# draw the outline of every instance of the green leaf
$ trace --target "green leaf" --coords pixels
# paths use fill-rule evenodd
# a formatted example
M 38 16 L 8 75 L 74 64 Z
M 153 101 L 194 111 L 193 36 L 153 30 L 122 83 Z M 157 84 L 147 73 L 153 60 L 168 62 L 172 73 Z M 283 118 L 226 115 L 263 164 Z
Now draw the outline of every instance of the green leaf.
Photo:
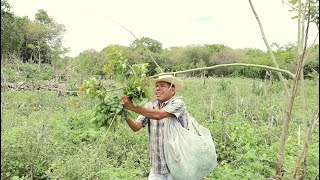
M 30 49 L 34 50 L 36 48 L 35 45 L 31 44 L 29 44 L 26 46 Z
M 11 180 L 19 180 L 20 179 L 19 176 L 15 176 L 11 177 Z

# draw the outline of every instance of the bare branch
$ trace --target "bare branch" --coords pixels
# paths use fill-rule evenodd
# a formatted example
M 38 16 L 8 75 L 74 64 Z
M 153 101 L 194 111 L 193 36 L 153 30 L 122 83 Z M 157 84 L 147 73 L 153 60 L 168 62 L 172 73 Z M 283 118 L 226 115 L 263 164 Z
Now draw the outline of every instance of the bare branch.
M 196 71 L 207 70 L 212 69 L 225 67 L 240 66 L 253 67 L 265 69 L 269 70 L 283 73 L 288 74 L 293 80 L 295 77 L 295 75 L 289 71 L 273 67 L 269 66 L 255 64 L 237 63 L 234 63 L 230 64 L 221 64 L 213 66 L 207 67 L 198 68 L 181 71 L 173 72 L 163 73 L 152 76 L 149 76 L 152 78 L 157 77 L 161 75 L 172 74 L 179 74 L 191 72 Z
M 276 68 L 279 68 L 276 60 L 269 44 L 267 41 L 263 28 L 257 13 L 256 12 L 252 4 L 251 0 L 249 0 L 249 3 L 254 14 L 256 18 L 259 25 L 262 37 L 268 50 L 269 54 L 271 57 L 273 63 Z M 285 82 L 283 77 L 281 73 L 277 73 L 277 74 L 285 89 L 287 96 L 291 95 L 289 93 L 289 92 L 286 82 Z
M 303 52 L 299 59 L 298 64 L 296 70 L 296 76 L 294 80 L 294 83 L 292 92 L 287 111 L 287 117 L 285 122 L 284 123 L 282 132 L 280 140 L 280 144 L 279 151 L 277 156 L 276 165 L 276 179 L 281 179 L 283 175 L 283 170 L 282 163 L 286 141 L 288 135 L 289 125 L 292 119 L 292 111 L 294 102 L 297 95 L 298 83 L 300 78 L 299 78 L 302 72 L 304 59 L 305 54 L 306 50 L 308 35 L 309 28 L 310 16 L 309 15 L 308 22 L 306 32 L 305 44 Z M 310 6 L 310 0 L 309 2 L 309 6 Z M 309 7 L 309 12 L 310 12 L 310 8 Z
M 162 69 L 155 60 L 148 49 L 144 46 L 141 42 L 134 34 L 134 33 L 125 27 L 118 23 L 116 23 L 126 30 L 135 37 L 135 38 L 142 46 L 148 53 L 148 54 L 159 69 L 161 72 L 162 74 L 163 72 L 163 70 Z
M 306 137 L 304 145 L 300 152 L 300 153 L 296 161 L 296 164 L 293 173 L 292 178 L 296 178 L 297 171 L 299 170 L 300 165 L 302 156 L 304 155 L 306 151 L 308 151 L 309 144 L 316 125 L 319 121 L 319 87 L 319 83 L 318 85 L 318 93 L 316 97 L 316 103 L 314 105 L 313 117 L 311 123 L 312 124 L 310 128 L 309 129 L 308 135 Z

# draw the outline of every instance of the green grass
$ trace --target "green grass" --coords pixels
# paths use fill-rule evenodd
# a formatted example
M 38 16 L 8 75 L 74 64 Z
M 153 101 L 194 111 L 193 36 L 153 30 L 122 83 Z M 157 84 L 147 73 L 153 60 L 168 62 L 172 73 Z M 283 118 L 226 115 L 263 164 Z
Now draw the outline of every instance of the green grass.
M 124 122 L 107 133 L 105 127 L 96 131 L 90 121 L 94 113 L 95 102 L 86 97 L 68 96 L 56 97 L 56 92 L 34 92 L 26 91 L 22 92 L 10 91 L 2 95 L 5 103 L 2 124 L 1 149 L 1 179 L 9 179 L 13 178 L 30 179 L 146 179 L 150 168 L 148 154 L 148 133 L 146 128 L 134 134 Z M 287 103 L 280 83 L 242 78 L 213 78 L 201 79 L 185 79 L 186 89 L 177 95 L 182 96 L 189 111 L 199 123 L 210 129 L 216 146 L 219 164 L 205 179 L 266 179 L 275 176 L 275 164 L 283 122 L 285 121 Z M 296 159 L 304 142 L 303 133 L 305 129 L 303 123 L 310 120 L 317 90 L 316 82 L 309 80 L 306 83 L 309 110 L 303 109 L 300 93 L 296 100 L 289 131 L 284 158 L 285 179 L 289 179 L 293 171 Z M 309 147 L 308 166 L 307 174 L 305 179 L 313 179 L 319 174 L 319 130 L 317 126 Z M 300 145 L 298 143 L 298 133 L 299 124 L 301 129 Z M 271 128 L 270 119 L 274 120 Z

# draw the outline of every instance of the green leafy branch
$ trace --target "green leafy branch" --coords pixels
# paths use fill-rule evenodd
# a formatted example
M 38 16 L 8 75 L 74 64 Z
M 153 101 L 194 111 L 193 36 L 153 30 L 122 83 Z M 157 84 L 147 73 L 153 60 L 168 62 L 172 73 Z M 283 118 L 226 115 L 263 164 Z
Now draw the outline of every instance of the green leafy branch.
M 146 75 L 148 71 L 148 63 L 130 65 L 127 59 L 123 56 L 121 52 L 114 51 L 116 52 L 109 54 L 110 61 L 104 66 L 102 70 L 106 75 L 106 79 L 112 80 L 114 83 L 108 88 L 102 83 L 103 79 L 99 80 L 93 78 L 90 80 L 84 80 L 82 85 L 80 88 L 80 94 L 87 94 L 90 98 L 99 100 L 96 107 L 94 116 L 91 121 L 97 128 L 104 127 L 115 127 L 119 123 L 128 118 L 127 117 L 129 112 L 123 110 L 123 103 L 120 99 L 120 95 L 126 95 L 135 102 L 139 102 L 147 98 L 149 99 L 151 98 L 150 85 L 148 79 Z

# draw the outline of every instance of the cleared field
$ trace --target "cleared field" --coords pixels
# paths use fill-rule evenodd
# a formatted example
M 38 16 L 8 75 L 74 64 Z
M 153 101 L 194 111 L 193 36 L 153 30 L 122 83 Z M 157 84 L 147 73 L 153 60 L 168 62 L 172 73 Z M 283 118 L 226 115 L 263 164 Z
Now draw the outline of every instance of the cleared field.
M 124 122 L 106 133 L 106 128 L 95 130 L 90 122 L 94 112 L 95 102 L 86 97 L 70 96 L 65 95 L 58 98 L 55 91 L 8 91 L 2 94 L 5 101 L 2 123 L 1 150 L 1 179 L 9 179 L 13 178 L 30 179 L 145 179 L 149 172 L 147 128 L 134 134 Z M 267 80 L 266 81 L 240 78 L 189 78 L 184 80 L 186 89 L 177 96 L 182 96 L 190 113 L 203 125 L 210 128 L 217 150 L 219 164 L 206 179 L 263 179 L 272 178 L 275 173 L 275 164 L 283 122 L 286 117 L 287 101 L 280 82 Z M 304 131 L 309 128 L 317 93 L 316 81 L 306 80 L 307 98 L 307 109 L 304 109 L 300 93 L 296 100 L 293 111 L 293 117 L 289 130 L 284 159 L 285 179 L 291 177 L 297 157 L 304 143 Z M 310 144 L 306 179 L 314 179 L 319 173 L 319 129 L 318 124 Z

